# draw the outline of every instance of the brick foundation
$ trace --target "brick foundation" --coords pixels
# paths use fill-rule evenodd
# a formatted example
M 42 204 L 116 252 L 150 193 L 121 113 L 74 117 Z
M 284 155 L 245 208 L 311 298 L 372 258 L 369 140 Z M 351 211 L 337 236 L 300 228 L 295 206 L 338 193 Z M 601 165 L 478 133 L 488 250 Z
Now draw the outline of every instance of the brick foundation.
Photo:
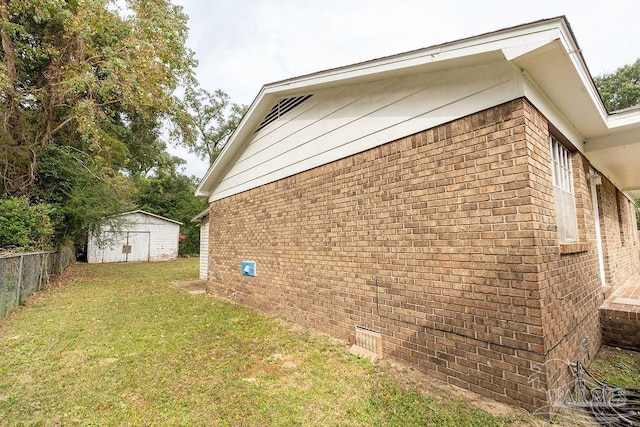
M 625 311 L 613 309 L 602 309 L 600 312 L 600 320 L 602 327 L 603 342 L 607 344 L 636 350 L 640 350 L 640 313 L 632 311 Z
M 589 163 L 579 154 L 574 155 L 580 245 L 561 248 L 557 240 L 546 119 L 524 99 L 519 99 L 300 174 L 211 203 L 209 291 L 222 296 L 234 295 L 238 302 L 348 340 L 357 325 L 382 333 L 384 356 L 405 361 L 439 379 L 532 411 L 548 407 L 550 392 L 571 382 L 566 360 L 590 361 L 601 343 L 597 309 L 602 301 L 589 188 L 585 170 Z M 256 277 L 244 277 L 239 273 L 242 260 L 256 261 Z

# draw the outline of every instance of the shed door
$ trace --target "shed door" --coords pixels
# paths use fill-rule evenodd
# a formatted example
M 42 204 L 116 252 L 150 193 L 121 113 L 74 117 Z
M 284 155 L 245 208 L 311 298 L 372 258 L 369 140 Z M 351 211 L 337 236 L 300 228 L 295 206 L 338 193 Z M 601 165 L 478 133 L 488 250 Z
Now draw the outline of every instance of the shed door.
M 127 248 L 125 248 L 127 262 L 132 262 L 149 261 L 150 243 L 150 232 L 127 232 Z
M 123 246 L 126 245 L 127 237 L 127 233 L 125 232 L 118 233 L 110 232 L 104 232 L 104 239 L 108 242 L 108 246 L 105 247 L 102 251 L 102 263 L 125 262 L 126 260 L 126 253 L 123 252 Z

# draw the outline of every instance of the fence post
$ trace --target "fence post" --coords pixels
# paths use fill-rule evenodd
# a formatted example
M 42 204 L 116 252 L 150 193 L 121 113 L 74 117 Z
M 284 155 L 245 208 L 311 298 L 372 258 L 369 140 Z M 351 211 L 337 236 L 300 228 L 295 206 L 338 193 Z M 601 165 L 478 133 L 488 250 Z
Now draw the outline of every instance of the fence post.
M 24 255 L 22 254 L 20 255 L 19 270 L 18 276 L 17 291 L 17 296 L 16 305 L 20 305 L 20 292 L 22 275 L 23 265 Z
M 38 281 L 38 290 L 39 292 L 42 288 L 42 283 L 44 272 L 45 264 L 47 260 L 47 254 L 45 253 L 41 253 L 39 259 L 40 257 L 40 273 Z

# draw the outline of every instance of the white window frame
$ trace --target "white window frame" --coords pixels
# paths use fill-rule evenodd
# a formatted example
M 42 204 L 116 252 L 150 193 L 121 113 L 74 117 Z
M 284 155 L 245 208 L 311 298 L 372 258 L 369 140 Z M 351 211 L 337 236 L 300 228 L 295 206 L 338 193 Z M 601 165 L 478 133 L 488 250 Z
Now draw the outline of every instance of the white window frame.
M 551 135 L 549 139 L 551 158 L 552 177 L 559 243 L 574 243 L 578 242 L 578 232 L 572 164 L 572 154 L 563 144 Z

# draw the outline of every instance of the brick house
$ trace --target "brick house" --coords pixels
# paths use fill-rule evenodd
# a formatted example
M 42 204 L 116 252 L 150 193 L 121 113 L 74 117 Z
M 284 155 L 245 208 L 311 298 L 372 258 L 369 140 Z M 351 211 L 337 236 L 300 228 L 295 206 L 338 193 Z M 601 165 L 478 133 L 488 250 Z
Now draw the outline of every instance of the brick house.
M 598 309 L 608 294 L 640 271 L 638 235 L 632 196 L 640 196 L 640 109 L 609 114 L 604 107 L 565 17 L 557 17 L 471 38 L 265 85 L 225 148 L 196 191 L 210 200 L 208 291 L 347 340 L 359 333 L 381 336 L 382 356 L 407 362 L 418 369 L 456 385 L 532 411 L 552 409 L 557 392 L 571 385 L 571 373 L 565 361 L 590 362 L 601 345 Z M 243 261 L 251 261 L 256 268 L 247 275 L 240 272 Z

